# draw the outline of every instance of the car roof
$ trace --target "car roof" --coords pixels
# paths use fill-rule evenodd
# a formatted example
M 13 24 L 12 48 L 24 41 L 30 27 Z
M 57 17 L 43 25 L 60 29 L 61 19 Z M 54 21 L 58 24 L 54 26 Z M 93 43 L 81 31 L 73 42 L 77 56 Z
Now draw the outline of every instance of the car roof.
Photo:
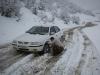
M 36 25 L 38 26 L 47 27 L 51 27 L 56 25 Z

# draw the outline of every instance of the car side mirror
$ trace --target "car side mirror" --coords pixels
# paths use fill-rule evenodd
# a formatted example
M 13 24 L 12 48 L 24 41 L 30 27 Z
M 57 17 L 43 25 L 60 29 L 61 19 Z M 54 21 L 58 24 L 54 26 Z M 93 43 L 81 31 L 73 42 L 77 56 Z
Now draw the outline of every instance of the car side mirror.
M 50 32 L 50 35 L 54 35 L 56 33 L 54 32 Z

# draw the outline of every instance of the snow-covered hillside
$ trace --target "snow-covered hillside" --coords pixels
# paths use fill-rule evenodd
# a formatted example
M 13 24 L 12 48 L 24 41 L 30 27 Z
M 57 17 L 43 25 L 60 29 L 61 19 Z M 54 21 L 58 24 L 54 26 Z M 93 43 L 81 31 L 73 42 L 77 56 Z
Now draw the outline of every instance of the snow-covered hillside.
M 0 17 L 0 45 L 3 44 L 8 43 L 6 42 L 11 42 L 12 40 L 13 39 L 20 35 L 30 28 L 31 27 L 40 23 L 36 23 L 39 22 L 39 18 L 37 16 L 33 15 L 32 14 L 30 11 L 23 7 L 22 7 L 20 12 L 22 16 L 21 18 L 22 19 L 18 21 L 20 22 L 16 21 L 19 19 L 17 18 L 8 18 L 1 16 Z
M 24 57 L 26 58 L 12 65 L 6 69 L 4 74 L 16 75 L 25 75 L 29 74 L 42 75 L 67 75 L 65 74 L 72 75 L 91 75 L 93 72 L 94 74 L 92 75 L 99 75 L 100 69 L 99 57 L 100 49 L 99 45 L 100 43 L 100 38 L 99 34 L 100 30 L 100 24 L 98 23 L 97 23 L 98 25 L 94 27 L 88 28 L 84 27 L 87 29 L 80 30 L 80 28 L 86 24 L 86 22 L 94 22 L 96 19 L 96 17 L 90 16 L 84 15 L 86 14 L 79 13 L 71 15 L 69 16 L 76 16 L 80 17 L 80 25 L 73 24 L 72 22 L 68 23 L 69 24 L 64 24 L 64 23 L 61 19 L 57 18 L 55 18 L 53 22 L 49 22 L 41 20 L 41 17 L 39 17 L 40 15 L 37 16 L 33 14 L 32 13 L 29 9 L 23 6 L 20 10 L 20 17 L 18 18 L 8 18 L 1 16 L 0 17 L 0 45 L 2 45 L 13 41 L 13 39 L 22 34 L 26 31 L 33 26 L 38 25 L 56 25 L 58 26 L 65 31 L 65 29 L 68 33 L 72 32 L 74 34 L 71 34 L 69 38 L 66 37 L 65 44 L 65 50 L 63 54 L 62 52 L 62 55 L 53 58 L 53 57 L 47 54 L 43 55 L 44 56 L 36 57 L 34 60 L 34 55 L 31 54 L 31 55 Z M 46 12 L 43 13 L 47 16 L 47 19 L 51 19 L 51 12 L 46 11 Z M 76 27 L 80 27 L 78 30 L 78 28 L 75 30 L 71 28 L 75 28 Z M 0 49 L 1 53 L 4 49 Z M 70 28 L 71 29 L 73 30 L 71 32 Z

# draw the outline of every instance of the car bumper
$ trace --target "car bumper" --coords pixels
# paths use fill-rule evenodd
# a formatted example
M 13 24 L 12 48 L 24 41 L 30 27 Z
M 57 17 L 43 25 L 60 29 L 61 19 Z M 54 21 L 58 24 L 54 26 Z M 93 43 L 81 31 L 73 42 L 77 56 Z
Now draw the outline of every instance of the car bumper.
M 15 50 L 24 51 L 33 51 L 31 52 L 42 51 L 43 49 L 43 45 L 35 46 L 27 46 L 15 45 L 13 43 L 13 48 L 17 49 Z

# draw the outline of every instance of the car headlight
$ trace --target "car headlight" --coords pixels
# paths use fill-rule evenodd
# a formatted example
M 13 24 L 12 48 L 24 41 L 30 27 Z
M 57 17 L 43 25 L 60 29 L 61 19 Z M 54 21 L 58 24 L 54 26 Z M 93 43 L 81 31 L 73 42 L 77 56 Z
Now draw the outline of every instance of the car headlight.
M 41 43 L 39 42 L 31 42 L 31 45 L 41 45 Z

